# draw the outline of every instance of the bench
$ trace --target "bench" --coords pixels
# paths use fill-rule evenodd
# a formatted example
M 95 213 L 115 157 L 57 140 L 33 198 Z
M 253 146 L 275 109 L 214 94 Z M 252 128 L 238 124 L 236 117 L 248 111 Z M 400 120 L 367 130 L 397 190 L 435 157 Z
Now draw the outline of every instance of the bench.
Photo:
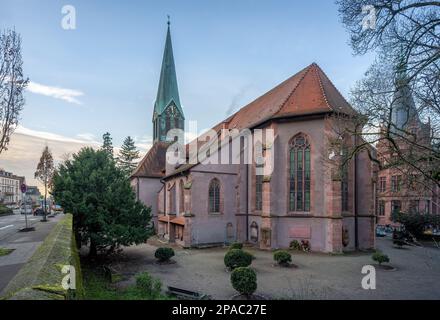
M 207 295 L 192 291 L 184 289 L 168 286 L 168 291 L 166 292 L 170 295 L 175 296 L 179 299 L 200 300 L 209 300 L 212 298 L 208 295 Z

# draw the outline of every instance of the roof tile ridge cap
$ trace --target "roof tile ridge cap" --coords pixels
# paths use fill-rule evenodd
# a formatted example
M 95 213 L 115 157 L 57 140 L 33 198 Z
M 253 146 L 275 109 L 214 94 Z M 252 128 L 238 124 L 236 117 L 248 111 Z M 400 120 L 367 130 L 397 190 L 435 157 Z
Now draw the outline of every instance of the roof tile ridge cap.
M 299 80 L 292 90 L 286 98 L 281 104 L 278 108 L 278 110 L 272 115 L 276 115 L 279 111 L 280 112 L 283 107 L 293 94 L 305 77 L 311 69 L 313 65 L 314 64 L 310 65 L 305 69 L 304 73 Z
M 343 99 L 344 102 L 354 111 L 356 111 L 346 99 L 339 90 L 333 83 L 324 71 L 321 68 L 321 71 L 326 78 L 330 84 L 337 92 Z M 320 81 L 321 83 L 321 80 Z
M 326 104 L 329 109 L 333 111 L 335 111 L 330 105 L 326 94 L 324 89 L 323 86 L 321 78 L 319 75 L 318 68 L 320 69 L 316 63 L 313 64 L 314 68 L 315 66 L 316 73 L 315 71 L 315 76 L 318 80 L 320 88 Z M 322 73 L 326 76 L 324 72 L 321 68 Z

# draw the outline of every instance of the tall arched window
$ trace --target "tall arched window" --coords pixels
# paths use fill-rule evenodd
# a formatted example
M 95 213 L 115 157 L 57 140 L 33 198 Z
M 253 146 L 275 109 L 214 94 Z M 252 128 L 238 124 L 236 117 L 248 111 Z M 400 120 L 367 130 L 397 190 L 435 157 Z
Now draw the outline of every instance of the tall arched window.
M 172 214 L 176 214 L 176 209 L 175 196 L 175 192 L 176 186 L 174 185 L 175 186 L 170 185 L 169 188 L 168 192 L 169 196 L 169 208 L 168 212 Z
M 304 135 L 300 134 L 293 138 L 290 143 L 289 161 L 290 163 L 289 186 L 289 211 L 310 211 L 310 144 Z
M 209 188 L 209 212 L 212 213 L 220 213 L 220 183 L 218 179 L 214 178 L 210 183 Z
M 185 202 L 184 195 L 184 185 L 183 180 L 180 180 L 179 187 L 179 209 L 180 213 L 184 213 L 185 212 L 185 208 L 184 206 Z

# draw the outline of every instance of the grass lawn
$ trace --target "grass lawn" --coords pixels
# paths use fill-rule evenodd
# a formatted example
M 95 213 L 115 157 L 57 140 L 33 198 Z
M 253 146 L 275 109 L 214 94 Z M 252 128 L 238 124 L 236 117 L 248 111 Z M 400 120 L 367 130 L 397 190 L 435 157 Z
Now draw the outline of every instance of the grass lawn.
M 140 277 L 145 280 L 140 284 L 138 280 L 136 285 L 129 286 L 123 289 L 117 288 L 114 283 L 116 281 L 111 282 L 104 274 L 99 267 L 82 266 L 83 278 L 83 282 L 85 294 L 84 299 L 87 300 L 163 300 L 170 299 L 169 297 L 161 293 L 161 283 L 157 280 L 151 277 L 146 273 L 138 275 L 138 279 Z
M 0 246 L 0 256 L 5 256 L 9 254 L 15 250 L 16 249 L 12 249 L 2 248 Z

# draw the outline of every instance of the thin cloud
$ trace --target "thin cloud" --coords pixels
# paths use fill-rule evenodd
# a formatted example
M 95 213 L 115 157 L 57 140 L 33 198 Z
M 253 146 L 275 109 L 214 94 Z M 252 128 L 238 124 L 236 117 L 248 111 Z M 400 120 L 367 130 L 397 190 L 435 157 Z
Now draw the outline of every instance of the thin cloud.
M 34 82 L 30 82 L 27 88 L 28 91 L 33 93 L 42 95 L 65 101 L 69 103 L 75 104 L 82 105 L 82 102 L 77 99 L 85 94 L 80 91 L 76 90 L 44 85 Z
M 19 125 L 16 129 L 15 133 L 23 135 L 35 137 L 44 140 L 56 141 L 69 143 L 88 144 L 99 144 L 97 141 L 88 139 L 86 139 L 91 137 L 89 136 L 85 137 L 84 135 L 80 134 L 77 135 L 77 138 L 72 138 L 45 131 L 40 131 L 27 128 Z
M 80 133 L 82 134 L 77 134 L 76 137 L 82 140 L 87 141 L 94 142 L 98 143 L 95 135 L 90 133 Z
M 2 152 L 0 156 L 0 166 L 20 176 L 25 176 L 27 184 L 41 187 L 41 183 L 34 179 L 34 173 L 44 147 L 48 146 L 53 154 L 54 160 L 56 165 L 65 160 L 66 155 L 77 153 L 82 148 L 88 146 L 88 147 L 99 148 L 99 143 L 82 139 L 78 137 L 72 138 L 45 131 L 39 131 L 19 126 L 12 135 L 10 144 L 8 146 L 8 150 Z

